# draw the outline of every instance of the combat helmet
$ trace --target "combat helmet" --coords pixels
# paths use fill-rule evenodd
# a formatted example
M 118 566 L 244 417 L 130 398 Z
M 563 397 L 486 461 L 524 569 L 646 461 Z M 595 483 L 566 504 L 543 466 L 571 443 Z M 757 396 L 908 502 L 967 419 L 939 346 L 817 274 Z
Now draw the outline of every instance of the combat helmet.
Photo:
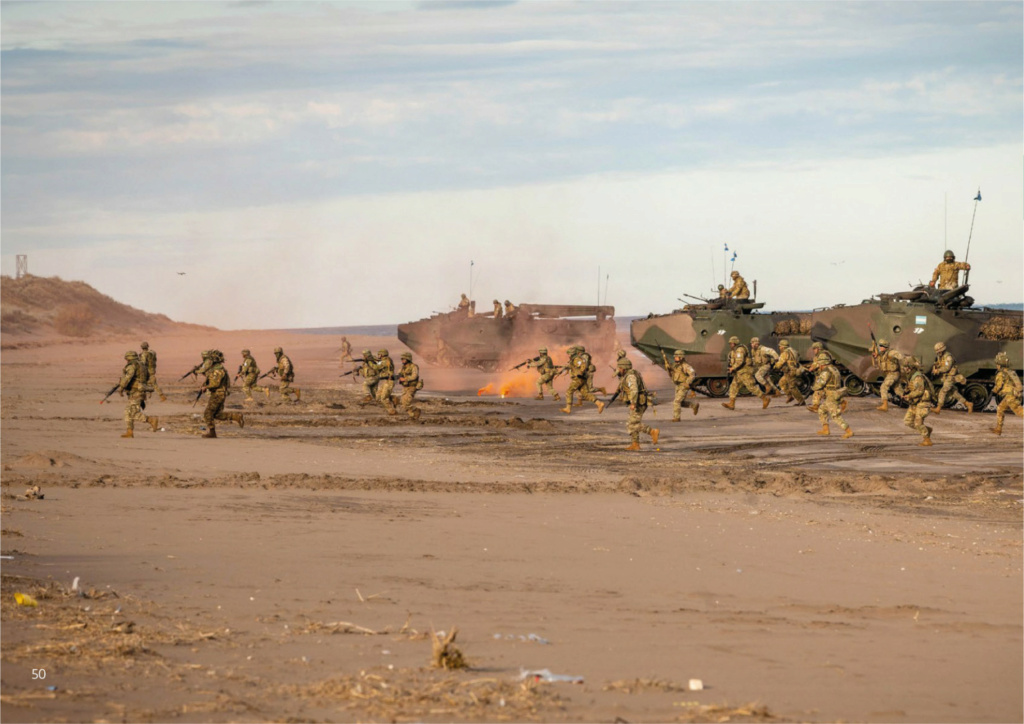
M 951 261 L 955 260 L 955 253 L 951 250 L 945 250 L 943 257 L 944 261 Z
M 740 341 L 738 337 L 734 335 L 729 338 L 729 343 L 732 344 L 740 344 Z
M 889 348 L 890 345 L 888 340 L 884 338 L 878 340 L 878 347 L 881 348 Z
M 632 369 L 632 363 L 628 357 L 622 357 L 617 362 L 617 367 L 620 369 Z
M 750 342 L 751 346 L 757 345 L 761 344 L 758 337 L 751 337 Z
M 401 354 L 401 359 L 411 361 L 412 359 L 412 353 L 407 351 Z
M 219 350 L 214 349 L 210 353 L 210 357 L 215 363 L 224 362 L 224 357 L 223 353 Z
M 143 341 L 140 345 L 141 349 L 145 350 L 149 348 L 148 342 L 147 341 Z
M 995 357 L 995 362 L 997 366 L 1002 367 L 1009 367 L 1010 362 L 1008 356 L 1006 352 L 1000 351 Z
M 912 355 L 907 355 L 903 360 L 903 365 L 909 369 L 920 369 L 920 361 L 916 356 Z
M 815 356 L 814 362 L 819 365 L 827 365 L 831 363 L 831 359 L 830 355 L 826 352 L 822 351 Z
M 738 271 L 732 271 L 730 275 L 732 279 L 733 278 L 734 279 L 740 276 Z
M 934 345 L 934 350 L 937 354 L 941 354 L 941 353 L 946 351 L 946 344 L 940 341 Z
M 251 353 L 249 349 L 242 349 L 240 353 L 244 356 L 249 356 Z
M 543 347 L 538 350 L 539 355 L 540 354 L 546 354 L 548 353 L 548 349 L 545 347 Z
M 283 349 L 280 347 L 275 347 L 273 351 L 275 355 L 279 355 L 283 354 Z
M 785 348 L 790 346 L 790 342 L 786 339 L 783 339 L 779 341 L 779 345 L 780 349 Z
M 683 358 L 685 357 L 685 352 L 682 350 L 678 349 L 674 351 L 674 357 Z
M 382 349 L 378 351 L 378 356 L 381 357 L 388 357 L 390 352 L 386 349 Z
M 129 361 L 133 359 L 138 359 L 138 353 L 133 350 L 129 350 L 124 355 L 125 359 Z

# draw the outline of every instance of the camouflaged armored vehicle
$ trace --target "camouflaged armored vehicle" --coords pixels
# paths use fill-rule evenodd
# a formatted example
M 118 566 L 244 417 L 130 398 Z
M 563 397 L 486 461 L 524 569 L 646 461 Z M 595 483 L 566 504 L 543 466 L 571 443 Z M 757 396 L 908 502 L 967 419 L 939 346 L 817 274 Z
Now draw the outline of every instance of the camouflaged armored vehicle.
M 728 389 L 727 362 L 730 336 L 736 335 L 747 346 L 751 337 L 759 337 L 761 344 L 778 350 L 778 342 L 786 337 L 802 359 L 809 360 L 809 345 L 819 340 L 835 358 L 851 395 L 876 391 L 884 375 L 874 366 L 871 354 L 872 337 L 888 340 L 892 349 L 919 357 L 926 372 L 935 362 L 934 343 L 944 342 L 957 361 L 960 372 L 967 380 L 962 391 L 979 411 L 990 401 L 996 369 L 994 359 L 997 352 L 1006 351 L 1013 369 L 1023 372 L 1022 312 L 974 306 L 966 285 L 950 291 L 940 291 L 923 285 L 909 291 L 878 295 L 853 306 L 842 305 L 805 312 L 759 312 L 764 303 L 727 301 L 723 304 L 688 305 L 667 315 L 652 315 L 631 323 L 631 343 L 657 364 L 662 364 L 662 351 L 670 358 L 675 349 L 683 349 L 697 374 L 696 388 L 712 396 L 724 396 Z
M 596 356 L 611 355 L 615 339 L 614 306 L 521 304 L 513 318 L 505 316 L 497 318 L 490 314 L 473 314 L 467 309 L 446 313 L 437 313 L 426 319 L 399 325 L 398 336 L 401 341 L 430 363 L 447 367 L 462 367 L 495 370 L 526 357 L 533 357 L 539 347 L 547 346 L 554 350 L 577 343 L 583 344 Z

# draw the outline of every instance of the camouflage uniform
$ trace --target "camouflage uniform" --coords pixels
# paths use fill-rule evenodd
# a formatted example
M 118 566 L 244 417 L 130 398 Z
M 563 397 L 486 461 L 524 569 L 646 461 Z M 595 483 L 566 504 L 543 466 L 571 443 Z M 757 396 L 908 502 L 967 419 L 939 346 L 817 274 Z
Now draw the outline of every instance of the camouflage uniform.
M 574 394 L 578 393 L 581 401 L 594 401 L 600 413 L 603 409 L 605 404 L 596 398 L 588 383 L 588 377 L 591 373 L 591 358 L 582 346 L 575 346 L 570 348 L 569 369 L 570 381 L 566 396 L 566 406 L 560 410 L 567 414 L 571 413 Z
M 802 376 L 803 369 L 795 351 L 790 345 L 789 340 L 781 340 L 779 344 L 780 350 L 778 359 L 773 366 L 777 370 L 784 372 L 779 384 L 783 392 L 787 394 L 787 402 L 795 400 L 798 407 L 806 403 L 797 383 L 798 376 Z
M 378 402 L 387 410 L 388 414 L 393 415 L 397 413 L 391 394 L 394 387 L 394 363 L 390 358 L 388 349 L 381 349 L 378 353 L 378 360 L 377 364 L 379 379 L 376 393 Z
M 202 363 L 197 366 L 193 369 L 194 376 L 205 375 L 213 365 L 211 357 L 212 350 L 206 350 L 201 353 Z
M 816 391 L 823 391 L 824 400 L 819 404 L 818 414 L 822 427 L 818 432 L 819 435 L 830 435 L 829 418 L 835 420 L 844 431 L 844 438 L 853 437 L 853 431 L 842 417 L 840 408 L 842 399 L 843 389 L 841 374 L 831 361 L 831 357 L 827 353 L 821 352 L 815 359 L 812 369 L 818 372 L 812 388 Z
M 888 409 L 889 395 L 890 389 L 900 380 L 902 355 L 897 351 L 889 349 L 889 343 L 884 339 L 880 339 L 877 343 L 872 345 L 871 352 L 876 367 L 885 374 L 879 393 L 882 402 L 876 409 L 884 411 Z
M 253 401 L 252 391 L 260 375 L 260 370 L 249 349 L 243 349 L 242 352 L 243 361 L 238 370 L 237 376 L 241 377 L 246 400 Z M 263 387 L 265 394 L 269 395 L 269 391 Z
M 464 312 L 468 314 L 470 309 L 471 304 L 469 299 L 466 294 L 463 293 L 457 306 L 457 311 Z
M 946 251 L 944 255 L 944 259 L 935 269 L 929 286 L 935 287 L 938 281 L 938 290 L 949 290 L 956 289 L 959 285 L 959 271 L 969 271 L 971 267 L 968 263 L 955 261 L 955 255 L 950 251 Z
M 939 415 L 941 410 L 944 406 L 947 397 L 951 391 L 954 402 L 958 402 L 966 408 L 969 414 L 973 412 L 973 405 L 959 391 L 955 385 L 967 382 L 965 378 L 959 374 L 955 359 L 947 350 L 944 343 L 940 342 L 934 346 L 937 357 L 931 372 L 932 376 L 941 378 L 941 387 L 938 393 L 934 414 Z
M 223 354 L 216 350 L 210 352 L 211 365 L 205 374 L 206 379 L 202 389 L 209 391 L 209 398 L 202 418 L 208 430 L 202 437 L 209 438 L 216 438 L 216 421 L 234 421 L 244 428 L 244 417 L 239 413 L 224 413 L 226 398 L 230 392 L 230 381 L 229 376 L 223 365 Z
M 1003 351 L 996 355 L 997 370 L 993 393 L 1001 398 L 998 404 L 996 414 L 996 426 L 990 430 L 996 434 L 1001 434 L 1005 415 L 1008 409 L 1019 417 L 1024 417 L 1024 408 L 1022 408 L 1022 384 L 1015 371 L 1010 369 L 1008 356 Z
M 731 350 L 729 355 L 728 370 L 732 377 L 729 392 L 730 402 L 721 404 L 728 409 L 735 409 L 735 401 L 742 387 L 754 395 L 761 397 L 763 409 L 769 405 L 771 399 L 768 395 L 763 393 L 755 380 L 749 352 L 745 346 L 739 343 L 739 339 L 734 336 L 729 339 Z
M 122 395 L 128 391 L 128 402 L 125 409 L 124 418 L 126 425 L 126 432 L 120 437 L 133 438 L 134 421 L 140 421 L 149 423 L 155 433 L 158 426 L 158 417 L 147 417 L 143 412 L 146 396 L 146 373 L 137 353 L 132 350 L 125 353 L 126 362 L 116 390 Z
M 749 289 L 745 281 L 738 272 L 734 271 L 730 274 L 733 281 L 732 287 L 727 292 L 728 297 L 734 299 L 742 301 L 749 300 L 750 294 Z
M 379 374 L 377 362 L 370 350 L 363 350 L 363 364 L 359 369 L 359 375 L 363 378 L 364 402 L 370 402 L 377 399 L 377 388 L 379 381 Z
M 420 408 L 412 406 L 416 392 L 425 386 L 419 375 L 419 367 L 412 360 L 412 354 L 406 351 L 401 355 L 402 365 L 399 371 L 398 380 L 403 387 L 403 391 L 400 402 L 403 410 L 414 420 L 419 420 L 421 413 Z
M 815 365 L 814 361 L 818 355 L 823 353 L 828 355 L 829 363 L 834 365 L 834 359 L 829 351 L 825 349 L 822 342 L 816 341 L 810 346 L 810 360 L 812 364 L 808 368 L 809 372 L 813 370 Z M 825 393 L 823 389 L 812 391 L 811 403 L 807 409 L 812 412 L 818 412 L 820 405 Z
M 294 380 L 294 369 L 291 360 L 283 352 L 282 348 L 278 347 L 274 349 L 276 361 L 276 367 L 272 374 L 279 378 L 279 391 L 283 399 L 289 399 L 289 394 L 294 393 L 296 402 L 300 401 L 301 397 L 301 389 L 291 387 L 291 384 Z
M 141 363 L 147 370 L 147 385 L 160 396 L 161 401 L 166 401 L 167 399 L 159 385 L 156 379 L 157 359 L 156 353 L 149 348 L 148 342 L 144 341 L 141 344 L 142 352 L 140 358 Z
M 648 394 L 641 375 L 638 371 L 633 369 L 632 364 L 628 358 L 621 358 L 617 364 L 617 373 L 620 379 L 617 393 L 630 408 L 627 424 L 627 430 L 630 435 L 631 443 L 626 450 L 639 450 L 639 437 L 641 433 L 650 434 L 652 439 L 652 444 L 657 444 L 660 430 L 644 425 L 642 419 L 649 402 Z
M 493 302 L 493 317 L 496 319 L 501 319 L 503 315 L 503 307 L 500 301 L 495 299 Z
M 750 340 L 751 346 L 750 350 L 752 366 L 755 370 L 755 379 L 766 393 L 772 393 L 774 397 L 779 394 L 779 389 L 770 376 L 773 365 L 778 359 L 778 353 L 772 348 L 760 345 L 759 338 L 755 337 Z
M 675 392 L 673 400 L 673 416 L 672 421 L 680 421 L 681 411 L 683 407 L 691 408 L 695 416 L 699 410 L 699 403 L 689 401 L 690 387 L 696 374 L 694 368 L 685 361 L 685 353 L 681 350 L 675 350 L 673 362 L 670 366 L 666 360 L 666 370 L 675 386 Z
M 537 369 L 539 376 L 536 382 L 538 393 L 535 399 L 541 400 L 544 399 L 544 386 L 547 385 L 550 389 L 554 400 L 558 401 L 561 398 L 554 388 L 553 380 L 557 372 L 552 360 L 548 354 L 547 348 L 540 348 L 538 352 L 538 357 L 527 364 L 527 368 L 532 367 Z
M 341 336 L 341 345 L 340 349 L 341 353 L 339 366 L 344 368 L 346 362 L 350 362 L 355 363 L 355 360 L 352 355 L 352 346 L 345 336 Z
M 509 300 L 505 300 L 504 305 L 504 313 L 505 317 L 509 319 L 513 319 L 517 316 L 518 312 L 518 307 L 512 304 Z
M 919 432 L 922 436 L 921 446 L 931 446 L 932 442 L 930 436 L 933 429 L 923 424 L 931 410 L 934 391 L 930 382 L 920 369 L 919 364 L 915 357 L 911 356 L 906 359 L 906 366 L 909 376 L 908 390 L 903 396 L 908 403 L 908 408 L 903 421 L 905 425 Z

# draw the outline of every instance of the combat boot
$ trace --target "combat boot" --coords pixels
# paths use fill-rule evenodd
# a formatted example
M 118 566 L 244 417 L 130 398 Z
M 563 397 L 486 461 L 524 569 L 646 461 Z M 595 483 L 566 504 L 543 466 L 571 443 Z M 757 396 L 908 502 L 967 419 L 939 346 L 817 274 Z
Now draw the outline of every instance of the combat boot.
M 544 398 L 543 394 L 539 394 L 533 399 L 539 400 L 543 400 Z
M 596 404 L 598 410 L 598 414 L 601 414 L 605 408 L 605 403 L 599 400 L 597 400 L 595 404 Z
M 700 407 L 700 403 L 694 402 L 693 405 L 693 415 L 696 416 L 698 412 Z
M 133 430 L 132 428 L 128 428 L 125 433 L 124 433 L 120 436 L 123 438 L 132 438 L 134 437 Z
M 762 398 L 762 409 L 766 409 L 770 403 L 772 398 L 767 393 Z
M 553 400 L 556 401 L 556 402 L 561 400 L 559 393 L 555 392 L 553 395 Z
M 787 404 L 794 401 L 794 397 L 791 395 L 787 395 L 785 402 Z
M 812 404 L 813 405 L 809 405 L 805 408 L 812 413 L 817 413 L 818 411 L 818 405 L 814 405 Z
M 559 411 L 564 413 L 567 414 L 571 414 L 572 411 L 571 406 L 567 405 L 567 406 L 563 408 L 559 408 Z
M 231 413 L 231 419 L 238 424 L 240 428 L 244 428 L 245 424 L 244 417 L 242 413 Z
M 672 422 L 677 422 L 681 421 L 680 417 L 676 416 L 671 419 Z
M 168 398 L 163 394 L 161 392 L 160 396 L 161 402 L 166 402 Z
M 972 414 L 974 410 L 974 406 L 972 402 L 966 400 L 965 405 L 967 410 L 967 414 Z
M 936 405 L 932 410 L 931 414 L 935 416 L 936 416 L 940 415 L 942 406 L 938 405 Z
M 625 448 L 625 450 L 630 451 L 639 451 L 640 447 L 638 442 L 634 441 L 629 446 Z
M 215 429 L 216 428 L 210 427 L 207 432 L 202 435 L 203 438 L 215 438 L 217 437 Z
M 269 389 L 269 387 L 264 387 L 260 389 L 262 389 L 267 399 L 269 399 L 270 394 Z
M 157 417 L 146 417 L 146 421 L 151 427 L 153 432 L 157 432 L 159 423 Z
M 301 400 L 301 390 L 297 389 L 295 389 L 295 401 L 297 402 Z
M 992 428 L 991 427 L 991 432 L 997 435 L 1001 435 L 1002 433 L 1002 424 L 999 422 L 997 422 L 996 426 Z
M 921 443 L 919 443 L 919 446 L 932 446 L 933 444 L 931 439 L 929 435 L 923 439 Z
M 421 410 L 417 408 L 410 411 L 410 416 L 413 421 L 418 421 L 421 416 Z
M 853 437 L 854 435 L 852 428 L 847 428 L 847 429 L 842 437 L 842 439 L 847 439 Z
M 829 426 L 826 422 L 822 427 L 816 434 L 824 436 L 830 436 L 830 431 Z
M 876 407 L 876 410 L 883 411 L 887 411 L 888 409 L 888 400 L 884 400 L 880 405 Z
M 652 444 L 657 444 L 659 439 L 660 433 L 660 429 L 656 428 L 652 428 L 650 433 L 652 440 Z
M 583 406 L 583 400 L 581 396 L 574 404 L 574 406 L 579 407 Z
M 736 400 L 732 399 L 727 403 L 722 403 L 722 406 L 727 409 L 732 410 L 736 409 L 735 408 L 735 401 Z
M 374 402 L 374 400 L 371 396 L 367 395 L 361 401 L 361 403 L 367 403 Z

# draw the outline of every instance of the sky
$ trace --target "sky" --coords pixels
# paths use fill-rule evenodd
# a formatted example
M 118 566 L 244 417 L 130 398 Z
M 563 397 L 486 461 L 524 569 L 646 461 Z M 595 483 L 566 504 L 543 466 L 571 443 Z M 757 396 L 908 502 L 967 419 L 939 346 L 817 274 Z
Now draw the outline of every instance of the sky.
M 180 321 L 237 330 L 401 323 L 451 309 L 465 291 L 486 311 L 494 298 L 519 303 L 612 304 L 620 317 L 670 312 L 686 294 L 707 297 L 732 269 L 740 271 L 769 310 L 806 309 L 859 301 L 928 280 L 947 247 L 972 264 L 971 293 L 979 303 L 1024 302 L 1024 140 L 1024 21 L 1021 2 L 488 2 L 439 0 L 423 2 L 0 2 L 0 272 L 13 277 L 21 253 L 31 274 L 85 281 L 118 301 Z

